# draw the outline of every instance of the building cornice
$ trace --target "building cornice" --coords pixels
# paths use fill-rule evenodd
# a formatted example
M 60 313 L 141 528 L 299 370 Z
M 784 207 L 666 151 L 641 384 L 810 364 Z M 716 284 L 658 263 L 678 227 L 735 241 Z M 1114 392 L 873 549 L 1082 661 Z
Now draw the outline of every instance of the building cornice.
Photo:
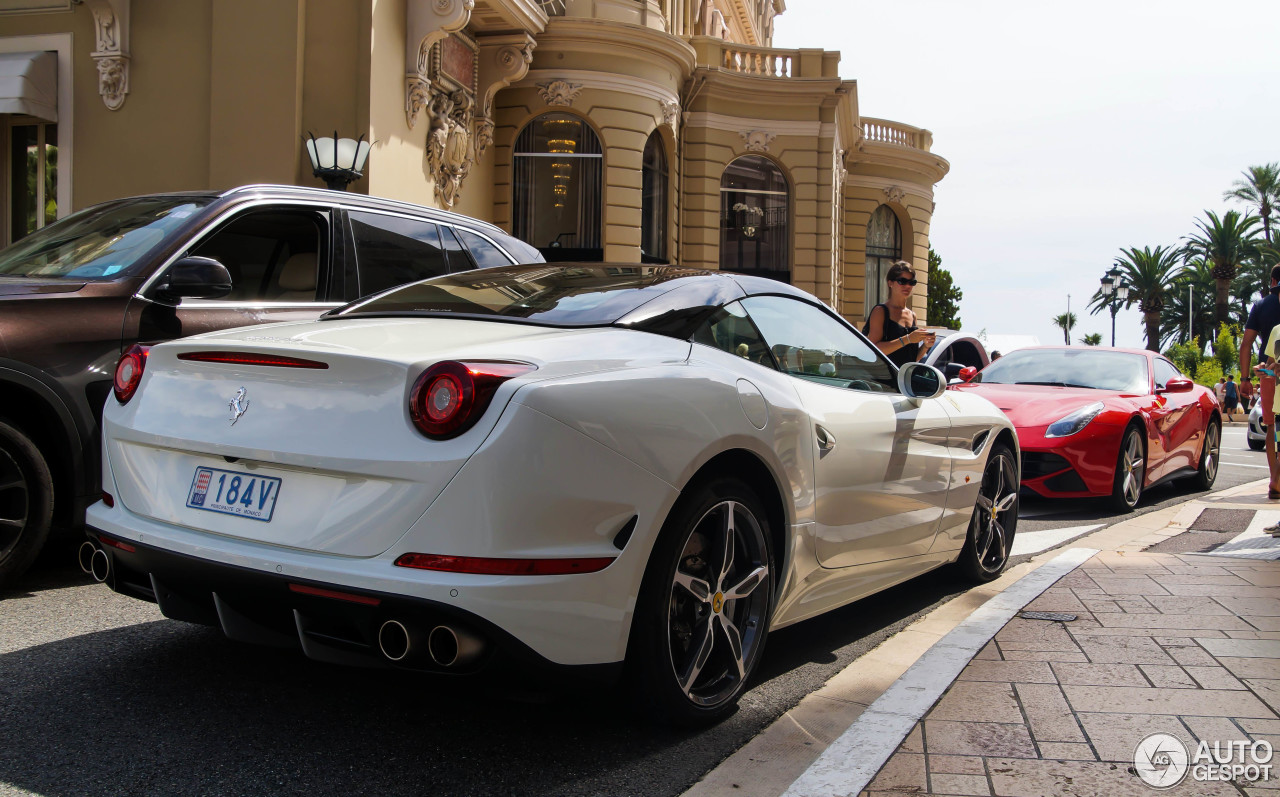
M 941 180 L 949 171 L 950 166 L 948 161 L 928 151 L 892 144 L 867 141 L 864 137 L 848 156 L 846 162 L 851 173 L 851 181 L 858 166 L 863 164 L 883 168 L 897 170 L 909 175 L 915 175 L 927 181 L 931 185 Z
M 814 138 L 831 138 L 835 136 L 836 130 L 834 124 L 817 121 L 788 121 L 763 119 L 759 116 L 742 117 L 698 111 L 685 114 L 684 123 L 686 127 L 701 128 L 740 133 L 756 130 L 783 136 L 804 136 Z
M 672 71 L 676 76 L 676 83 L 681 83 L 691 75 L 696 66 L 696 54 L 692 46 L 681 38 L 643 26 L 602 20 L 567 17 L 557 17 L 550 20 L 544 33 L 538 37 L 539 52 L 569 51 L 629 57 Z
M 668 86 L 641 78 L 627 75 L 586 70 L 558 69 L 540 69 L 529 71 L 523 79 L 511 84 L 511 88 L 538 88 L 551 81 L 561 81 L 569 83 L 579 88 L 613 91 L 651 98 L 661 103 L 679 103 L 679 99 L 675 91 Z

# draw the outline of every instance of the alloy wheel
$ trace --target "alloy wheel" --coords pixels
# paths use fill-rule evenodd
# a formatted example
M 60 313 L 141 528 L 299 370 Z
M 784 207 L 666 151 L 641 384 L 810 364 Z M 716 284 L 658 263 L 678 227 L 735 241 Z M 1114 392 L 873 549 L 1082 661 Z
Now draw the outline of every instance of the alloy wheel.
M 731 699 L 739 692 L 763 639 L 771 589 L 767 549 L 760 523 L 744 503 L 726 499 L 712 506 L 692 528 L 683 545 L 670 588 L 667 629 L 670 660 L 677 686 L 690 702 L 710 708 Z
M 1142 444 L 1138 434 L 1131 432 L 1126 436 L 1120 464 L 1122 476 L 1122 489 L 1125 502 L 1130 506 L 1136 506 L 1141 494 L 1143 480 L 1145 473 Z
M 991 456 L 986 466 L 976 502 L 977 515 L 974 532 L 974 551 L 978 565 L 988 574 L 997 573 L 1005 566 L 1011 546 L 1007 529 L 1010 519 L 1016 522 L 1016 507 L 1019 485 L 1011 457 L 1000 451 Z
M 14 548 L 28 522 L 30 507 L 27 479 L 22 469 L 11 453 L 0 447 L 0 560 L 6 558 Z
M 1220 442 L 1219 426 L 1215 423 L 1210 423 L 1206 435 L 1203 469 L 1205 482 L 1212 484 L 1216 478 L 1217 471 L 1219 466 Z

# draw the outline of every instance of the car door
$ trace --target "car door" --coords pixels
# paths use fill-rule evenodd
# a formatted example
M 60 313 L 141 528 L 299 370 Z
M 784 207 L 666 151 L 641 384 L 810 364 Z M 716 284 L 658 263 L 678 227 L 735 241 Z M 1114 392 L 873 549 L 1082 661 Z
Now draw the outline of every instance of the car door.
M 235 212 L 198 235 L 174 259 L 189 256 L 211 257 L 226 266 L 233 282 L 230 294 L 216 299 L 183 298 L 176 306 L 158 300 L 147 291 L 130 301 L 124 331 L 125 345 L 133 341 L 154 342 L 252 324 L 313 319 L 344 302 L 331 285 L 333 252 L 332 209 L 324 207 L 261 205 Z M 154 285 L 164 284 L 163 272 L 150 282 Z
M 814 465 L 817 555 L 824 568 L 845 567 L 923 554 L 931 547 L 945 508 L 951 473 L 950 418 L 938 399 L 910 399 L 897 391 L 895 369 L 879 352 L 834 315 L 814 305 L 790 297 L 757 295 L 740 301 L 768 344 L 779 369 L 793 377 L 801 402 L 810 415 L 816 449 Z
M 1197 447 L 1202 427 L 1198 413 L 1192 411 L 1196 395 L 1194 391 L 1175 393 L 1163 392 L 1169 380 L 1176 378 L 1185 378 L 1171 363 L 1161 357 L 1154 357 L 1153 362 L 1153 372 L 1155 392 L 1152 416 L 1159 439 L 1159 447 L 1165 457 L 1151 477 L 1158 478 L 1185 467 L 1194 467 L 1198 464 Z

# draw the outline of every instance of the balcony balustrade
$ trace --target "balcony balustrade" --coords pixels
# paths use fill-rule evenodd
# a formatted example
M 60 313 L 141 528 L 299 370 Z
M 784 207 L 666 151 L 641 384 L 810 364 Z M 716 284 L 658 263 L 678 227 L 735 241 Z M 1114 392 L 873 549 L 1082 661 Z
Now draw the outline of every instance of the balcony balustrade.
M 866 117 L 862 117 L 861 122 L 865 139 L 870 142 L 891 144 L 926 151 L 930 151 L 932 143 L 932 135 L 930 131 L 893 121 Z

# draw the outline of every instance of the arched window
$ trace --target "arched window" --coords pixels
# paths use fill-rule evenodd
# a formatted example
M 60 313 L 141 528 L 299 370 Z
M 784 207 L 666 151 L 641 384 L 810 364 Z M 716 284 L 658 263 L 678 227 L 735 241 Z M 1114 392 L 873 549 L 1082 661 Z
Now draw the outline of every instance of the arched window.
M 776 164 L 763 156 L 749 155 L 735 159 L 726 169 L 721 180 L 720 269 L 790 282 L 789 188 L 786 178 Z
M 666 155 L 660 135 L 656 131 L 648 138 L 643 155 L 642 189 L 641 260 L 646 263 L 667 263 L 668 217 L 668 187 L 669 181 Z
M 902 259 L 902 232 L 900 223 L 894 211 L 886 205 L 880 205 L 873 213 L 867 225 L 865 282 L 866 296 L 864 310 L 866 315 L 874 305 L 884 302 L 887 298 L 885 278 L 888 270 L 892 263 Z
M 592 128 L 577 116 L 551 112 L 536 118 L 517 136 L 513 156 L 513 234 L 536 247 L 549 261 L 564 260 L 599 261 L 604 257 L 601 236 L 603 156 L 600 143 Z

